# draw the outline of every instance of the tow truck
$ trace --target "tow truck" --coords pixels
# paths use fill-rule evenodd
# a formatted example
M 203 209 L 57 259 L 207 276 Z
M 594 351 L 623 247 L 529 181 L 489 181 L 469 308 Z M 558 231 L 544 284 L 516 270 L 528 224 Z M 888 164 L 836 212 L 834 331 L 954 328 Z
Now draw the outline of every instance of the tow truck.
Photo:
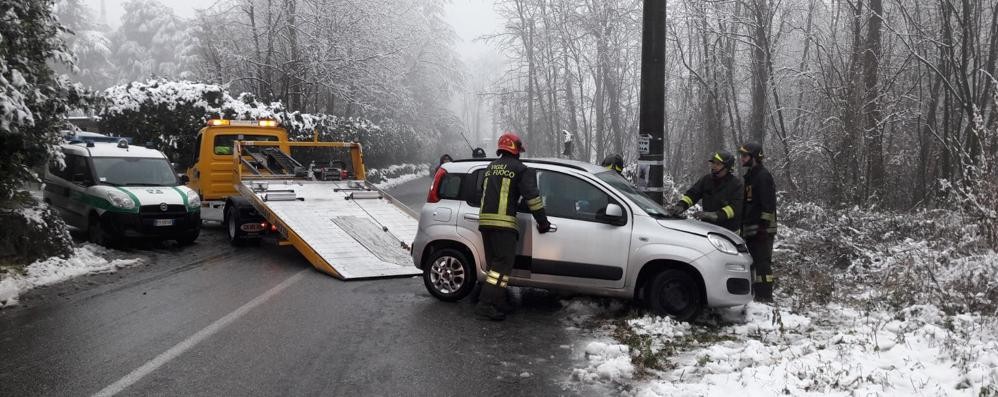
M 275 120 L 258 120 L 254 121 L 210 119 L 197 135 L 197 150 L 194 163 L 185 174 L 187 185 L 202 197 L 202 220 L 222 222 L 232 245 L 259 244 L 266 234 L 276 235 L 279 246 L 293 246 L 319 271 L 343 280 L 421 275 L 409 257 L 410 247 L 418 228 L 417 214 L 385 192 L 366 182 L 362 145 L 354 142 L 320 142 L 317 135 L 312 141 L 290 141 L 286 130 Z

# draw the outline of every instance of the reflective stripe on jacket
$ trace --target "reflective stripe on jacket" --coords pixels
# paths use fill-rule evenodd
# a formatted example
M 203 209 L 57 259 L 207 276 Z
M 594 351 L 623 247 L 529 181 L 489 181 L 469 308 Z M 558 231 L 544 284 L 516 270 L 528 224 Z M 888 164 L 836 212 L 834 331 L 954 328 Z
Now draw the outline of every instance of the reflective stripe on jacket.
M 543 201 L 539 194 L 535 173 L 518 159 L 508 155 L 503 156 L 489 164 L 485 171 L 482 196 L 479 217 L 479 228 L 504 229 L 518 230 L 516 217 L 518 203 L 521 197 L 524 198 L 528 207 L 539 224 L 547 223 Z

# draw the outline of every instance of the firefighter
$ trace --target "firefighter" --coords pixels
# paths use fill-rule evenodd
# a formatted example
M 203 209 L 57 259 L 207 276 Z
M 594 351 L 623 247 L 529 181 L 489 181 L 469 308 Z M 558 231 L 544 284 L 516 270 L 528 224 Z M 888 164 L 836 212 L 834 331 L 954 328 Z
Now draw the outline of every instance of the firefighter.
M 764 154 L 761 145 L 754 143 L 746 143 L 739 148 L 740 162 L 747 170 L 744 176 L 744 208 L 742 222 L 742 235 L 746 242 L 754 263 L 755 278 L 753 284 L 756 300 L 763 302 L 771 302 L 773 298 L 774 278 L 772 270 L 772 254 L 775 236 L 777 231 L 776 192 L 774 180 L 771 174 L 763 165 Z
M 517 242 L 519 235 L 516 215 L 519 201 L 523 198 L 533 215 L 539 232 L 544 233 L 548 232 L 551 226 L 545 214 L 544 205 L 538 191 L 535 173 L 518 159 L 525 150 L 522 142 L 516 134 L 506 132 L 499 139 L 497 153 L 499 158 L 490 163 L 485 173 L 482 197 L 479 215 L 479 230 L 482 235 L 488 267 L 487 275 L 475 312 L 477 316 L 496 321 L 502 321 L 511 307 L 507 299 L 506 289 L 517 253 Z
M 743 194 L 741 181 L 733 173 L 735 159 L 733 155 L 726 151 L 714 152 L 708 162 L 711 172 L 699 179 L 692 187 L 688 189 L 679 201 L 669 209 L 669 215 L 678 216 L 694 205 L 697 201 L 702 201 L 703 211 L 692 214 L 695 218 L 738 232 L 741 225 L 741 217 Z
M 615 154 L 611 154 L 604 158 L 600 165 L 606 168 L 615 171 L 619 174 L 622 174 L 624 163 L 622 156 Z

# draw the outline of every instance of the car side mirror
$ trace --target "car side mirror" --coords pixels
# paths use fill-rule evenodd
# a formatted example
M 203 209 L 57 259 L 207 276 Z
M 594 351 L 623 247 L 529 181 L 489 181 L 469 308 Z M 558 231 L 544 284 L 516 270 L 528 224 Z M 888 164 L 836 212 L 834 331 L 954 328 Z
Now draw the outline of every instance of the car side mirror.
M 598 216 L 598 220 L 604 221 L 612 225 L 621 226 L 626 224 L 626 219 L 622 208 L 619 204 L 610 203 Z
M 187 185 L 189 182 L 190 184 L 190 179 L 188 175 L 186 174 L 178 174 L 178 178 L 180 182 L 183 185 Z

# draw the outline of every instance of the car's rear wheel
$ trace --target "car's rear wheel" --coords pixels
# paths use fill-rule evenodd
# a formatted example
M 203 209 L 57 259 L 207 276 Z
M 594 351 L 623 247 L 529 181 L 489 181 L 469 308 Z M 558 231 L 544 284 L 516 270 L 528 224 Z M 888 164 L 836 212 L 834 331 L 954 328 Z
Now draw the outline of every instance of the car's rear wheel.
M 687 272 L 676 269 L 668 269 L 656 275 L 651 281 L 648 293 L 648 304 L 656 314 L 668 316 L 680 321 L 689 321 L 696 317 L 702 309 L 704 305 L 702 288 L 699 282 Z
M 477 280 L 474 264 L 470 261 L 464 253 L 454 249 L 447 248 L 434 252 L 424 270 L 423 277 L 425 286 L 432 295 L 440 300 L 452 302 L 457 301 L 467 296 L 473 289 Z

